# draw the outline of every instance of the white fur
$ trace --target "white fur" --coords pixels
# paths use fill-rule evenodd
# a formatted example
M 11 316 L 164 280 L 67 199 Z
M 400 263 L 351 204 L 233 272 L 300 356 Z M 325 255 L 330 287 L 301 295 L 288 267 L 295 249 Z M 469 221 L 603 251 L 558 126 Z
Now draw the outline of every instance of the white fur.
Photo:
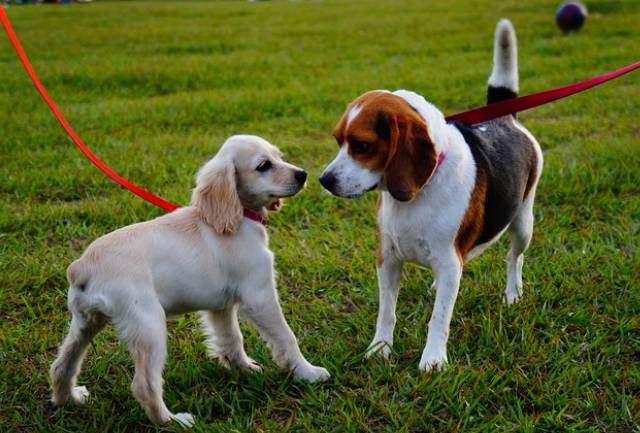
M 422 96 L 412 91 L 404 90 L 398 90 L 392 93 L 402 98 L 420 114 L 425 120 L 428 127 L 428 132 L 438 154 L 446 150 L 448 139 L 448 135 L 445 120 L 442 112 L 429 102 Z
M 349 146 L 345 144 L 340 149 L 337 156 L 326 168 L 324 173 L 331 173 L 340 180 L 337 185 L 334 194 L 347 198 L 355 198 L 360 196 L 372 188 L 377 186 L 381 178 L 381 174 L 372 171 L 363 166 L 349 155 L 348 150 Z
M 347 126 L 349 126 L 352 121 L 356 118 L 361 111 L 363 106 L 359 105 L 355 105 L 350 111 L 347 118 Z
M 205 221 L 194 206 L 188 206 L 147 222 L 132 225 L 115 231 L 94 241 L 80 258 L 69 267 L 68 275 L 70 282 L 68 303 L 72 316 L 70 331 L 51 369 L 53 402 L 60 405 L 70 398 L 79 403 L 85 402 L 88 391 L 83 387 L 74 387 L 83 355 L 92 337 L 110 320 L 135 359 L 136 371 L 132 386 L 133 393 L 154 422 L 175 421 L 188 427 L 193 424 L 192 415 L 185 413 L 174 414 L 168 410 L 162 398 L 162 371 L 166 356 L 166 315 L 203 310 L 202 319 L 210 353 L 224 365 L 234 364 L 246 371 L 259 371 L 260 367 L 245 353 L 237 316 L 239 307 L 256 327 L 268 345 L 278 365 L 291 369 L 295 378 L 311 382 L 328 379 L 329 375 L 325 369 L 311 365 L 301 353 L 295 336 L 287 324 L 281 310 L 277 293 L 272 253 L 269 249 L 267 231 L 262 224 L 243 218 L 234 234 L 221 235 Z M 211 163 L 206 164 L 199 174 L 199 181 L 217 177 L 215 172 L 232 160 L 236 171 L 260 162 L 254 158 L 271 158 L 283 171 L 292 166 L 278 160 L 278 149 L 258 137 L 242 136 L 230 139 Z M 259 187 L 245 185 L 242 195 L 251 201 L 262 200 L 265 191 L 280 191 L 283 195 L 291 193 L 289 178 L 280 172 L 281 183 Z M 207 185 L 198 184 L 195 194 Z M 224 159 L 224 164 L 217 164 L 215 159 Z M 243 179 L 254 179 L 248 173 Z
M 505 87 L 512 90 L 518 94 L 519 88 L 517 53 L 517 44 L 515 31 L 510 21 L 506 19 L 502 19 L 498 24 L 495 33 L 494 42 L 493 69 L 488 82 L 489 85 L 495 87 Z

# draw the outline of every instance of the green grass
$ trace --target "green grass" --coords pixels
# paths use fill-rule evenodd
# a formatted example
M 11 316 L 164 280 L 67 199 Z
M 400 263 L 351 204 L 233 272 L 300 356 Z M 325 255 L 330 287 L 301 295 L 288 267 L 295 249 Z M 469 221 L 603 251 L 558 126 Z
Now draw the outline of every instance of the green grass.
M 373 335 L 377 308 L 374 256 L 374 193 L 358 201 L 339 200 L 321 192 L 316 178 L 337 150 L 330 133 L 347 103 L 365 90 L 381 88 L 417 90 L 447 113 L 482 104 L 491 63 L 492 35 L 497 19 L 511 17 L 518 31 L 522 94 L 585 79 L 638 60 L 640 4 L 634 0 L 587 2 L 592 14 L 580 34 L 560 35 L 552 22 L 557 1 L 412 1 L 227 3 L 97 2 L 89 5 L 12 7 L 7 11 L 38 73 L 76 130 L 99 156 L 125 177 L 177 203 L 187 203 L 195 171 L 233 133 L 258 133 L 281 147 L 290 161 L 310 171 L 309 187 L 272 218 L 270 228 L 283 309 L 309 360 L 330 369 L 332 380 L 322 385 L 301 385 L 276 368 L 254 330 L 245 327 L 247 352 L 265 367 L 264 375 L 248 376 L 224 370 L 207 358 L 193 314 L 171 324 L 165 395 L 169 409 L 194 412 L 197 431 L 322 432 L 587 431 L 627 432 L 640 430 L 640 263 L 638 247 L 640 224 L 640 76 L 638 72 L 580 95 L 520 115 L 544 148 L 546 164 L 538 193 L 534 239 L 525 260 L 525 299 L 512 309 L 501 304 L 507 244 L 504 240 L 466 267 L 451 329 L 447 371 L 421 375 L 417 369 L 433 301 L 430 271 L 407 266 L 400 296 L 396 342 L 391 362 L 362 360 L 364 351 Z M 162 213 L 106 179 L 75 149 L 36 94 L 5 37 L 0 41 L 0 432 L 174 430 L 151 425 L 129 391 L 133 363 L 110 329 L 95 339 L 79 381 L 93 392 L 88 406 L 54 409 L 48 403 L 48 368 L 67 327 L 65 268 L 94 238 L 118 228 Z

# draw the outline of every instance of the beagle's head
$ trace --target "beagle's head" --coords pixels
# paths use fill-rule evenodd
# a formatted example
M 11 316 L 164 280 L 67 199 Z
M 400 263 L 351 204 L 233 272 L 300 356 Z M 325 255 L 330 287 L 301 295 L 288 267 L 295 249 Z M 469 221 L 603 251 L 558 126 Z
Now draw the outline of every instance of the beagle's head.
M 377 188 L 387 190 L 398 201 L 411 201 L 426 184 L 437 167 L 437 153 L 429 131 L 429 127 L 421 115 L 401 97 L 386 91 L 373 91 L 361 95 L 350 104 L 333 132 L 340 149 L 337 156 L 327 167 L 320 178 L 321 184 L 334 195 L 347 198 L 355 198 Z
M 282 199 L 294 195 L 304 187 L 308 175 L 305 171 L 283 160 L 279 149 L 261 137 L 250 135 L 234 135 L 227 140 L 213 159 L 209 161 L 200 169 L 192 195 L 192 205 L 197 208 L 202 218 L 220 234 L 234 233 L 242 221 L 244 207 L 263 214 L 268 210 L 277 210 L 282 204 Z

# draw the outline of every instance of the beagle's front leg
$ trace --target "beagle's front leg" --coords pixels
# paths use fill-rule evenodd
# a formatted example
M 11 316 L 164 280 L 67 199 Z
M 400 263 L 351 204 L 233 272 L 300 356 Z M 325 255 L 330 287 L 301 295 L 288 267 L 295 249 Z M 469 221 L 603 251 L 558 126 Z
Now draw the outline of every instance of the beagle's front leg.
M 393 342 L 394 329 L 396 321 L 396 307 L 399 288 L 399 282 L 402 270 L 402 262 L 390 254 L 382 257 L 382 261 L 377 268 L 377 272 L 379 291 L 379 309 L 376 326 L 376 333 L 366 353 L 367 358 L 379 353 L 383 358 L 388 359 L 390 355 Z
M 429 325 L 427 340 L 419 365 L 419 369 L 424 372 L 443 369 L 447 362 L 447 353 L 446 349 L 453 309 L 458 293 L 460 280 L 462 272 L 462 266 L 455 251 L 451 251 L 436 260 L 431 264 L 435 275 L 436 297 Z

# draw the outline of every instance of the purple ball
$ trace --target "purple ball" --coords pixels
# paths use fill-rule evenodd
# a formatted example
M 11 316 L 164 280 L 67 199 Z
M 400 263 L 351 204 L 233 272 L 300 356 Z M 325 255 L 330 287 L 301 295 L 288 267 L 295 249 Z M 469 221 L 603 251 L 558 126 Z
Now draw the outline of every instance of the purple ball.
M 578 2 L 568 2 L 559 6 L 556 12 L 556 21 L 558 26 L 563 32 L 576 31 L 582 27 L 587 17 L 587 10 L 585 6 Z

